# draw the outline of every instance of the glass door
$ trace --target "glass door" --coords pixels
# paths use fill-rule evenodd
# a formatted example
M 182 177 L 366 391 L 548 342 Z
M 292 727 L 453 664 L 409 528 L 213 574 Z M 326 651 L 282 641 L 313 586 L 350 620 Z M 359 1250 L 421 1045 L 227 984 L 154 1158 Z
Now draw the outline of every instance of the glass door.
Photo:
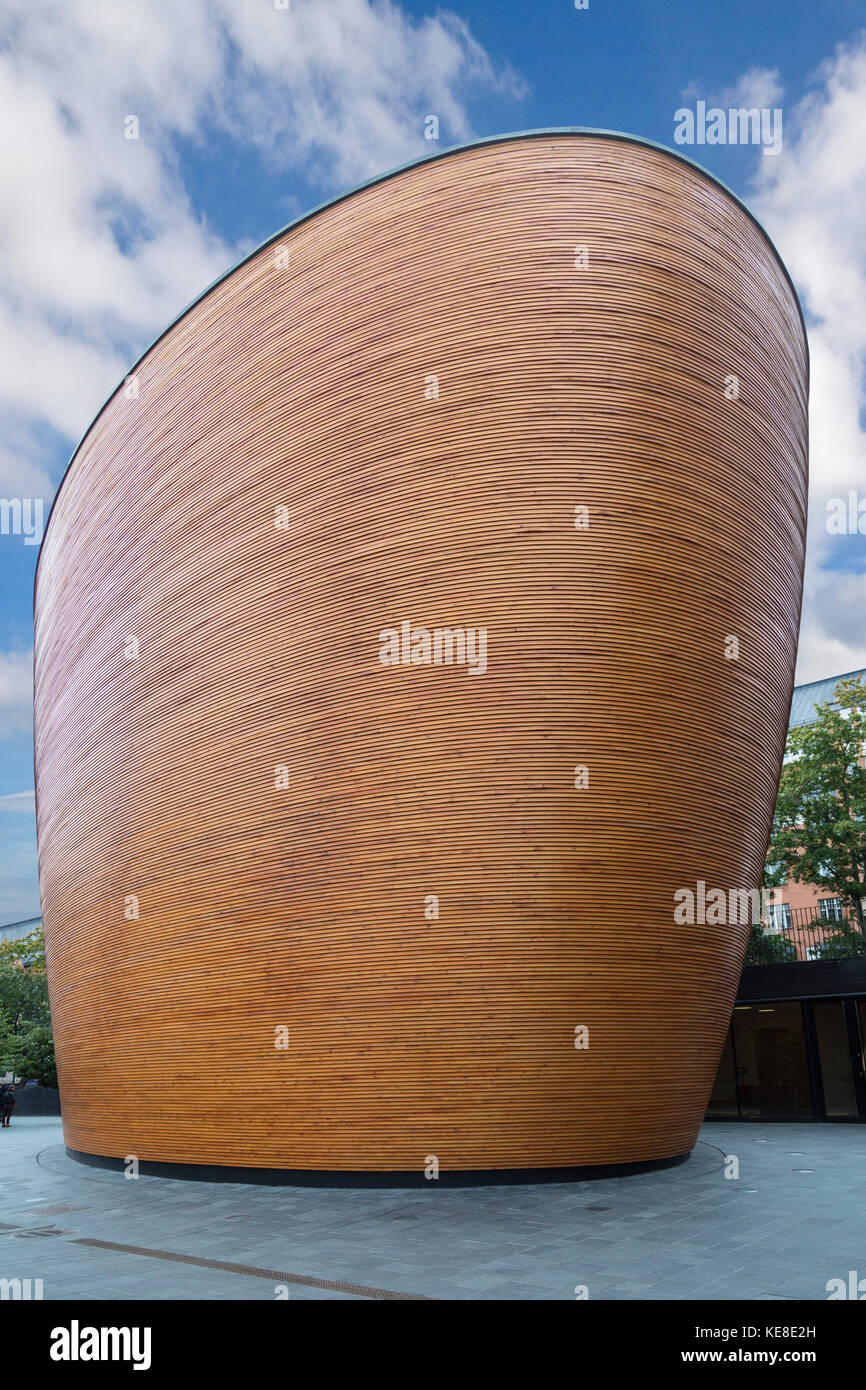
M 844 1001 L 812 1002 L 811 1009 L 813 1015 L 823 1097 L 824 1119 L 856 1119 L 858 1115 L 854 1059 L 852 1055 Z
M 741 1117 L 745 1119 L 811 1120 L 816 1116 L 806 1048 L 803 1012 L 800 1002 L 777 1002 L 734 1007 L 732 1027 L 737 1086 Z

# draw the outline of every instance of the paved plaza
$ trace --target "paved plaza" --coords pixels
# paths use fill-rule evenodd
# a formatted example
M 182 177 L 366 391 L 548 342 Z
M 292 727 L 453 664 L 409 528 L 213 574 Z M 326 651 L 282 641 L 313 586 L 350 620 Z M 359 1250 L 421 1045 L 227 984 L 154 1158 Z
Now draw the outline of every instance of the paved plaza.
M 42 1278 L 44 1299 L 460 1299 L 574 1299 L 577 1286 L 586 1286 L 590 1299 L 827 1299 L 826 1281 L 866 1270 L 866 1126 L 708 1123 L 688 1163 L 651 1173 L 581 1182 L 458 1188 L 388 1189 L 302 1188 L 195 1182 L 143 1176 L 130 1181 L 117 1172 L 83 1166 L 66 1156 L 59 1119 L 21 1117 L 0 1134 L 0 1278 Z M 725 1178 L 725 1154 L 739 1159 L 739 1179 Z

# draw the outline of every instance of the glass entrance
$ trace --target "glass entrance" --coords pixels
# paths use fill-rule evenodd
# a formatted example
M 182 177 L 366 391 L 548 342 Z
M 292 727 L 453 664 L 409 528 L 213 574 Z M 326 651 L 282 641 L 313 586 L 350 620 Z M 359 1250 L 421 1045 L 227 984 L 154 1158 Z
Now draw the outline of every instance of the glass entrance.
M 778 1001 L 735 1006 L 706 1117 L 720 1119 L 866 1121 L 866 1000 L 849 999 Z
M 858 1110 L 854 1081 L 854 1069 L 849 1038 L 845 1006 L 842 1001 L 814 1002 L 810 1007 L 813 1014 L 823 1096 L 825 1118 L 831 1119 L 857 1119 Z
M 801 1004 L 784 1002 L 735 1008 L 733 1020 L 733 1037 L 741 1117 L 760 1119 L 812 1119 L 814 1114 Z

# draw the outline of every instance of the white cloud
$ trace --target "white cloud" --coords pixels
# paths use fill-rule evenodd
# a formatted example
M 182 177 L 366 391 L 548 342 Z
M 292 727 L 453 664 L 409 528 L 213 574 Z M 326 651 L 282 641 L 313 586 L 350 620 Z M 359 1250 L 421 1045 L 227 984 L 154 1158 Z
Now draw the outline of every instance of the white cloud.
M 755 66 L 744 73 L 733 87 L 727 88 L 712 97 L 709 104 L 727 109 L 753 108 L 764 109 L 771 109 L 779 105 L 783 91 L 778 70 L 764 68 Z
M 54 486 L 44 468 L 32 458 L 17 450 L 3 447 L 0 443 L 0 498 L 42 498 L 46 504 L 45 510 L 47 514 L 47 504 L 53 494 Z M 33 444 L 31 448 L 34 453 L 37 445 Z
M 265 146 L 276 163 L 284 166 L 293 161 L 311 162 L 315 182 L 351 184 L 436 148 L 423 140 L 424 115 L 438 115 L 442 133 L 441 147 L 468 139 L 472 133 L 464 97 L 474 90 L 494 91 L 517 98 L 525 91 L 521 80 L 507 67 L 496 69 L 463 20 L 447 11 L 416 21 L 387 0 L 307 0 L 288 11 L 271 10 L 266 23 L 258 0 L 218 0 L 228 33 L 242 56 L 243 80 L 225 86 L 220 116 L 236 133 Z
M 18 813 L 27 813 L 31 814 L 35 812 L 35 790 L 22 792 L 0 795 L 0 812 L 7 811 Z
M 846 541 L 827 535 L 826 504 L 830 497 L 845 497 L 850 488 L 866 494 L 866 234 L 866 34 L 840 48 L 817 72 L 813 89 L 785 117 L 785 144 L 779 157 L 759 161 L 751 204 L 773 238 L 800 291 L 809 323 L 811 362 L 809 546 L 798 680 L 807 681 L 866 666 L 866 576 L 821 567 L 840 563 Z
M 32 721 L 33 673 L 33 650 L 26 652 L 0 652 L 0 738 L 5 738 L 18 733 L 30 731 Z
M 74 6 L 36 6 L 29 0 L 5 0 L 0 36 L 0 103 L 15 122 L 0 144 L 0 406 L 21 435 L 46 424 L 73 443 L 145 344 L 248 247 L 231 247 L 197 215 L 176 163 L 180 137 L 207 156 L 209 142 L 220 136 L 259 151 L 277 170 L 292 167 L 312 182 L 335 191 L 435 147 L 422 138 L 425 114 L 439 115 L 444 145 L 471 136 L 465 93 L 497 91 L 518 95 L 519 81 L 507 70 L 497 71 L 462 21 L 446 12 L 415 19 L 389 0 L 296 0 L 287 12 L 261 0 L 153 0 L 144 5 L 117 4 L 117 0 L 79 0 Z M 38 451 L 32 445 L 6 464 L 14 471 L 40 470 Z M 124 119 L 138 116 L 140 139 L 124 139 Z
M 169 37 L 165 5 L 140 7 L 93 3 L 55 9 L 12 2 L 4 14 L 5 51 L 0 51 L 0 104 L 15 117 L 14 135 L 0 143 L 0 208 L 3 293 L 0 297 L 0 399 L 18 425 L 38 419 L 74 441 L 123 373 L 132 355 L 233 257 L 229 248 L 197 222 L 172 166 L 170 133 L 189 118 L 184 110 L 173 111 L 171 93 L 178 87 L 185 98 L 208 77 L 204 70 L 159 89 L 160 64 L 166 77 L 173 69 L 163 41 Z M 148 138 L 130 142 L 123 138 L 123 116 L 139 105 Z M 132 232 L 130 247 L 118 233 L 120 217 Z M 160 112 L 159 121 L 143 116 L 147 106 Z
M 866 31 L 819 66 L 804 98 L 783 112 L 783 141 L 781 153 L 757 160 L 749 202 L 776 245 L 797 286 L 808 321 L 811 363 L 810 420 L 810 494 L 807 565 L 797 678 L 802 683 L 866 666 L 866 576 L 851 571 L 857 544 L 826 532 L 828 499 L 846 498 L 851 489 L 866 497 L 866 173 Z M 777 108 L 784 91 L 778 70 L 752 67 L 731 88 L 709 92 L 692 81 L 682 95 L 724 108 Z
M 783 90 L 778 69 L 771 69 L 755 66 L 744 72 L 734 85 L 723 89 L 710 88 L 697 79 L 692 79 L 681 91 L 681 97 L 687 101 L 705 100 L 708 108 L 717 107 L 727 110 L 731 109 L 772 108 L 777 106 L 783 94 Z

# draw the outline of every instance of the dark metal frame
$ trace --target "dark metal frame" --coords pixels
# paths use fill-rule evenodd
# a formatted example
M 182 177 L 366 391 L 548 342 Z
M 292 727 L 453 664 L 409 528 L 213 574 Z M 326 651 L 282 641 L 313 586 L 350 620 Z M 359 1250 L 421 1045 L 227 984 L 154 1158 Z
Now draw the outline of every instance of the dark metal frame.
M 866 1039 L 863 1035 L 858 1007 L 860 1000 L 848 998 L 844 1002 L 846 1024 L 847 1028 L 855 1096 L 859 1117 L 866 1122 Z

